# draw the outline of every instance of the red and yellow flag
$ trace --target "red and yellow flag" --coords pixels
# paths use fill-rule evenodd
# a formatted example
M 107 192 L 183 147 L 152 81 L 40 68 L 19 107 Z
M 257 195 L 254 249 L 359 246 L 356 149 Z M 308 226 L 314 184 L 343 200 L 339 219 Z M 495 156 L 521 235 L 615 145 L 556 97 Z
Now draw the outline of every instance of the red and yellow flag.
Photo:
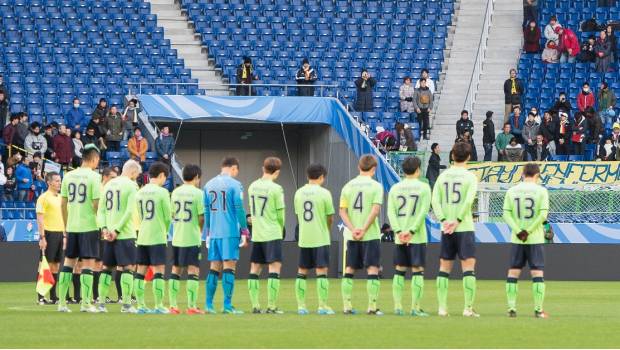
M 37 283 L 36 288 L 36 292 L 41 295 L 46 295 L 54 285 L 55 281 L 46 258 L 43 255 L 39 268 Z

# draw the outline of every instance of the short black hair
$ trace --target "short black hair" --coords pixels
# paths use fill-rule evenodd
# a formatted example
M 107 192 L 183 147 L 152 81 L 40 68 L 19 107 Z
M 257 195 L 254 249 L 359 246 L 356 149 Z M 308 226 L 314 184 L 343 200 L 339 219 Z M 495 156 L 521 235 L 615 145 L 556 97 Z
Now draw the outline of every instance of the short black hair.
M 54 176 L 59 176 L 61 175 L 57 172 L 51 171 L 53 172 L 50 172 L 46 173 L 45 178 L 45 182 L 48 183 L 52 181 Z
M 422 73 L 426 72 L 428 75 L 429 71 L 427 68 L 423 68 L 421 71 L 421 73 Z
M 508 122 L 504 123 L 503 127 L 505 128 L 505 126 L 510 126 L 512 125 Z
M 433 143 L 431 146 L 431 151 L 435 151 L 435 149 L 440 145 L 437 143 Z
M 463 142 L 458 142 L 456 143 L 455 143 L 452 149 L 452 156 L 454 161 L 460 163 L 467 161 L 471 153 L 471 147 L 469 143 Z
M 226 156 L 228 157 L 224 157 L 221 163 L 221 167 L 231 167 L 235 166 L 239 167 L 239 161 L 236 157 L 232 157 Z
M 263 167 L 264 171 L 268 174 L 273 174 L 277 171 L 281 169 L 282 163 L 282 162 L 279 158 L 275 157 L 269 157 L 265 159 L 263 163 Z
M 523 172 L 523 176 L 526 177 L 533 177 L 538 174 L 540 174 L 540 168 L 538 164 L 534 163 L 527 163 L 524 167 Z
M 469 112 L 466 110 L 462 110 L 461 113 L 461 117 L 464 113 L 465 114 L 469 115 Z
M 407 175 L 412 175 L 419 169 L 421 165 L 421 161 L 420 158 L 416 157 L 411 157 L 412 156 L 405 158 L 405 159 L 402 164 L 402 168 L 403 172 Z
M 84 161 L 91 161 L 95 156 L 99 157 L 100 153 L 99 149 L 95 145 L 91 143 L 84 146 L 84 148 L 82 152 L 82 157 Z
M 192 181 L 196 178 L 201 176 L 202 172 L 200 167 L 197 165 L 192 164 L 188 164 L 183 168 L 182 175 L 184 181 L 189 182 L 187 181 Z
M 420 84 L 421 82 L 425 82 L 428 80 L 425 78 L 420 78 L 419 80 Z
M 582 86 L 588 86 L 589 87 L 590 86 L 589 82 L 584 82 Z
M 135 134 L 136 131 L 140 131 L 141 133 L 141 128 L 138 126 L 136 126 L 133 130 Z
M 116 173 L 118 175 L 117 171 L 112 167 L 105 167 L 102 172 L 102 176 L 107 177 L 108 177 L 112 174 L 110 173 Z
M 161 173 L 164 173 L 166 178 L 168 177 L 170 172 L 169 167 L 167 164 L 160 161 L 156 161 L 149 167 L 148 174 L 150 178 L 154 178 L 158 177 Z
M 309 165 L 306 171 L 307 177 L 311 180 L 315 180 L 319 179 L 322 175 L 327 175 L 327 171 L 325 167 L 323 165 L 319 164 L 312 164 L 310 165 Z

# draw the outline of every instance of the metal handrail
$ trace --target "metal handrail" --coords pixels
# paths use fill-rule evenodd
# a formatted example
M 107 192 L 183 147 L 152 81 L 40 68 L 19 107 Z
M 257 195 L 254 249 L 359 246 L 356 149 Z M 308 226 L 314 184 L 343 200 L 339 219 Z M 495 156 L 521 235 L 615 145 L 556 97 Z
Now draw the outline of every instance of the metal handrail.
M 288 94 L 288 88 L 311 87 L 319 88 L 319 93 L 322 98 L 325 87 L 328 89 L 332 88 L 336 90 L 336 98 L 339 98 L 339 84 L 284 84 L 262 83 L 254 84 L 226 83 L 158 83 L 130 82 L 124 84 L 129 85 L 128 94 L 133 95 L 132 86 L 137 86 L 138 90 L 138 94 L 142 94 L 142 85 L 157 86 L 175 86 L 176 90 L 176 94 L 179 94 L 179 86 L 195 86 L 200 89 L 209 90 L 213 90 L 213 88 L 219 87 L 234 88 L 240 86 L 248 87 L 250 96 L 252 96 L 252 88 L 263 87 L 279 87 L 284 88 L 284 93 Z
M 468 88 L 463 107 L 464 110 L 469 110 L 471 120 L 473 116 L 473 107 L 475 103 L 478 90 L 478 86 L 480 81 L 480 76 L 482 68 L 482 63 L 485 57 L 487 46 L 488 46 L 486 42 L 488 39 L 490 28 L 490 22 L 494 6 L 494 0 L 487 0 L 487 3 L 485 13 L 485 18 L 483 23 L 482 32 L 481 31 L 476 57 L 470 78 L 470 84 Z

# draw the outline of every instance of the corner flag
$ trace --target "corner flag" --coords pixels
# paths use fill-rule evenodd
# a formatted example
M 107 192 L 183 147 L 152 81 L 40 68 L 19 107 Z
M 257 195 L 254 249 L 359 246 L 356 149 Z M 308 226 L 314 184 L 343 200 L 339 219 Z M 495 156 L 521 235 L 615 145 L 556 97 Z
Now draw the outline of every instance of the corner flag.
M 40 264 L 39 269 L 36 288 L 36 292 L 41 295 L 46 295 L 54 285 L 55 281 L 46 258 L 43 256 Z

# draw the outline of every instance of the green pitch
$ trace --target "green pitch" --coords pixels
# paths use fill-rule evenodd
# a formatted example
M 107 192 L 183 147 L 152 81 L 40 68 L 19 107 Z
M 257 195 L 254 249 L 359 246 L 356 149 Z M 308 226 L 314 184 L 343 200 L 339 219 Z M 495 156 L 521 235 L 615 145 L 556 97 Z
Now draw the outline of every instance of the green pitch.
M 506 306 L 504 281 L 479 281 L 476 308 L 481 315 L 481 319 L 466 319 L 461 316 L 463 299 L 461 280 L 451 280 L 449 303 L 451 315 L 448 319 L 436 317 L 435 282 L 427 279 L 423 304 L 433 315 L 426 319 L 392 315 L 391 280 L 382 280 L 380 308 L 388 312 L 382 317 L 361 315 L 345 316 L 340 313 L 333 316 L 297 316 L 292 280 L 282 280 L 280 307 L 287 312 L 283 315 L 216 315 L 202 316 L 172 315 L 134 315 L 120 314 L 118 305 L 108 306 L 110 314 L 79 314 L 79 306 L 71 305 L 73 314 L 58 314 L 53 306 L 38 306 L 34 304 L 34 283 L 0 283 L 0 347 L 61 348 L 238 348 L 409 348 L 414 347 L 437 348 L 455 347 L 462 348 L 546 348 L 608 348 L 620 346 L 620 283 L 598 282 L 547 282 L 547 298 L 544 309 L 552 316 L 549 320 L 534 319 L 530 281 L 521 280 L 518 304 L 519 316 L 516 320 L 505 317 Z M 245 311 L 250 311 L 246 280 L 238 281 L 235 298 L 236 306 Z M 365 280 L 356 280 L 354 291 L 354 305 L 359 311 L 366 308 Z M 335 310 L 341 310 L 340 287 L 339 280 L 331 280 L 330 303 Z M 317 303 L 314 280 L 309 278 L 308 307 L 314 309 Z M 261 280 L 261 303 L 266 306 L 266 280 Z M 204 305 L 204 283 L 201 283 L 200 305 Z M 221 307 L 221 283 L 215 303 Z M 185 300 L 184 287 L 179 295 L 180 302 Z M 150 282 L 147 286 L 147 297 L 151 296 Z M 405 300 L 410 300 L 407 292 Z

